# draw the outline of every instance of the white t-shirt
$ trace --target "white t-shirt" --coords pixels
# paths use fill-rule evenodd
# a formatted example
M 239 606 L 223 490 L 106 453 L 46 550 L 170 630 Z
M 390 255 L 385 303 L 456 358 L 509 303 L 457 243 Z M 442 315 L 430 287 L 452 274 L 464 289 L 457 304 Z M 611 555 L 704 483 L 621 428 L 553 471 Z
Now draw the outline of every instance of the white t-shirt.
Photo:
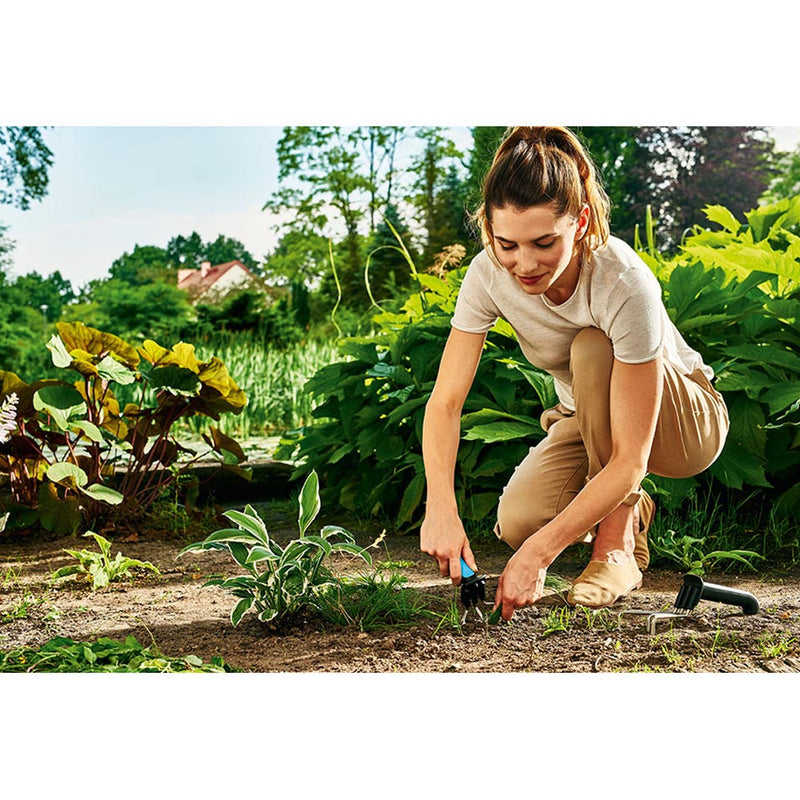
M 662 300 L 660 284 L 649 268 L 630 246 L 616 237 L 610 237 L 606 244 L 596 250 L 581 271 L 575 293 L 562 304 L 554 304 L 543 295 L 527 295 L 510 272 L 495 265 L 484 249 L 470 264 L 460 290 L 451 324 L 456 329 L 471 333 L 484 333 L 490 330 L 499 318 L 506 320 L 516 332 L 523 354 L 534 365 L 553 375 L 557 394 L 561 403 L 570 410 L 574 410 L 569 359 L 571 343 L 579 330 L 595 326 L 611 339 L 615 358 L 624 363 L 636 364 L 649 362 L 660 354 L 681 373 L 687 375 L 700 368 L 710 380 L 715 376 L 696 351 L 689 347 L 670 319 Z

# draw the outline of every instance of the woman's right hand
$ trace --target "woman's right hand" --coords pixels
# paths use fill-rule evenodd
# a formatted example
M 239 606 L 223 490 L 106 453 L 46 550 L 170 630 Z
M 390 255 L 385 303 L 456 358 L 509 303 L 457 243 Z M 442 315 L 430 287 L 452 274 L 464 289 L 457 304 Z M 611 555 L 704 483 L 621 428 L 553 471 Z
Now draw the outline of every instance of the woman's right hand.
M 420 549 L 435 559 L 442 577 L 450 577 L 454 585 L 459 585 L 461 580 L 461 557 L 473 571 L 477 573 L 477 565 L 462 523 L 457 513 L 433 513 L 428 511 L 420 529 Z

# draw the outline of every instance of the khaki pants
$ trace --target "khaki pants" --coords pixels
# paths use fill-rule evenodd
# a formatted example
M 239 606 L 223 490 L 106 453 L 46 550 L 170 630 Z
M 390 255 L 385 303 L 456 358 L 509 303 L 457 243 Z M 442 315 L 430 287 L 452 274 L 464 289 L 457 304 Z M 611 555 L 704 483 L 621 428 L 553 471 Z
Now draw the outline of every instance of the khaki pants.
M 609 459 L 612 450 L 609 396 L 613 353 L 610 340 L 597 328 L 588 328 L 579 332 L 572 345 L 571 366 L 576 412 L 570 412 L 560 404 L 541 413 L 541 424 L 547 435 L 516 468 L 499 501 L 496 535 L 515 549 L 563 510 L 581 490 L 585 483 L 600 471 Z M 678 478 L 696 475 L 712 464 L 721 452 L 729 427 L 728 413 L 722 397 L 700 370 L 686 377 L 665 361 L 662 399 L 647 471 L 665 477 Z M 623 502 L 634 505 L 642 492 L 641 488 Z

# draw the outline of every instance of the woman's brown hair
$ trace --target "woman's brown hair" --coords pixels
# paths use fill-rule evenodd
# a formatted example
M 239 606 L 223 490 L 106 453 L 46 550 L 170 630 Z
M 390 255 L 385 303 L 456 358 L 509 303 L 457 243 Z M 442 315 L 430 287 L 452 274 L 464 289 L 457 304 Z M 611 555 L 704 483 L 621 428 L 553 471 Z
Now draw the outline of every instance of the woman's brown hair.
M 484 245 L 488 247 L 490 255 L 495 256 L 491 223 L 491 210 L 509 207 L 523 210 L 534 206 L 554 203 L 557 216 L 568 214 L 577 218 L 584 204 L 588 205 L 590 213 L 587 231 L 576 245 L 582 260 L 590 252 L 608 240 L 610 201 L 598 180 L 595 166 L 577 136 L 565 127 L 528 127 L 520 126 L 510 130 L 496 152 L 483 184 L 483 203 L 475 215 Z

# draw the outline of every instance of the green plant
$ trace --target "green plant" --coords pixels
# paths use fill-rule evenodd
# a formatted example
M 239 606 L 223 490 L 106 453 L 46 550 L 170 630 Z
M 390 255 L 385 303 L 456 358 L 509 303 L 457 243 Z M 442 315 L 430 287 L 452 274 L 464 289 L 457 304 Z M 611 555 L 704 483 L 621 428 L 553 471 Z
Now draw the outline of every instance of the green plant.
M 792 427 L 800 420 L 800 329 L 797 322 L 800 315 L 800 196 L 759 207 L 745 214 L 745 223 L 721 206 L 707 206 L 708 227 L 695 226 L 674 258 L 664 259 L 655 250 L 648 227 L 649 247 L 637 242 L 638 249 L 660 281 L 669 315 L 685 339 L 716 370 L 715 388 L 724 395 L 732 423 L 726 445 L 717 461 L 698 480 L 705 483 L 712 480 L 737 491 L 752 486 L 771 498 L 780 512 L 800 517 L 800 485 L 797 481 L 800 443 Z M 676 492 L 680 502 L 697 481 L 653 479 L 667 493 Z
M 650 548 L 659 559 L 676 564 L 682 569 L 698 575 L 704 575 L 706 571 L 715 569 L 721 564 L 728 567 L 731 563 L 742 564 L 755 572 L 757 568 L 752 563 L 753 558 L 763 560 L 764 556 L 752 551 L 738 549 L 732 550 L 715 550 L 707 552 L 705 547 L 706 537 L 697 538 L 686 535 L 679 536 L 672 530 L 667 530 L 661 539 L 651 539 Z
M 239 413 L 247 400 L 218 357 L 202 362 L 195 356 L 193 344 L 179 343 L 169 350 L 148 339 L 138 349 L 116 336 L 81 324 L 60 322 L 48 345 L 55 368 L 79 375 L 78 381 L 49 379 L 26 384 L 14 372 L 0 371 L 0 398 L 18 397 L 13 430 L 0 445 L 0 473 L 7 474 L 11 503 L 9 510 L 16 527 L 28 527 L 37 520 L 46 530 L 61 534 L 73 534 L 82 522 L 92 523 L 115 508 L 117 515 L 132 516 L 145 510 L 174 479 L 202 455 L 184 448 L 171 432 L 177 420 L 200 414 L 218 420 L 222 413 Z M 213 426 L 203 438 L 226 469 L 236 469 L 245 457 L 238 444 Z M 121 406 L 112 386 L 137 392 L 136 401 Z M 117 487 L 109 485 L 116 474 Z
M 201 542 L 191 544 L 181 550 L 179 556 L 192 551 L 225 550 L 247 574 L 230 578 L 212 578 L 203 586 L 218 586 L 231 592 L 238 600 L 231 612 L 231 623 L 237 626 L 246 612 L 254 611 L 261 621 L 276 623 L 307 608 L 318 611 L 322 596 L 340 583 L 324 562 L 330 555 L 342 552 L 350 553 L 371 565 L 372 559 L 366 550 L 356 545 L 352 534 L 339 526 L 325 525 L 318 535 L 306 535 L 307 530 L 320 511 L 319 481 L 316 472 L 311 472 L 300 490 L 298 523 L 300 536 L 282 547 L 270 536 L 263 520 L 252 506 L 247 505 L 243 511 L 229 510 L 223 515 L 237 526 L 216 531 Z
M 395 312 L 378 307 L 371 319 L 375 330 L 372 336 L 350 337 L 339 342 L 340 359 L 321 368 L 307 383 L 304 391 L 314 399 L 313 422 L 284 436 L 275 456 L 298 462 L 296 477 L 315 469 L 325 484 L 325 501 L 358 513 L 386 516 L 400 530 L 414 528 L 421 519 L 425 479 L 421 451 L 421 435 L 425 406 L 432 390 L 465 266 L 449 270 L 441 277 L 417 271 L 407 256 L 417 288 Z M 507 477 L 532 444 L 544 434 L 537 420 L 543 408 L 556 403 L 552 379 L 523 360 L 511 327 L 501 319 L 490 333 L 462 418 L 462 436 L 455 479 L 456 495 L 464 520 L 484 520 L 492 511 Z
M 778 632 L 765 632 L 759 636 L 756 643 L 759 651 L 762 657 L 769 659 L 788 656 L 794 650 L 797 642 L 797 638 L 784 631 Z
M 543 621 L 543 628 L 542 637 L 558 632 L 567 631 L 575 616 L 576 612 L 568 606 L 562 606 L 560 607 L 555 607 L 548 611 Z
M 427 606 L 419 594 L 405 587 L 406 578 L 392 570 L 387 577 L 376 572 L 358 575 L 354 578 L 346 578 L 319 597 L 319 610 L 324 619 L 342 625 L 356 625 L 362 632 L 387 627 L 401 627 L 416 623 L 421 618 L 429 618 L 437 616 Z
M 20 601 L 9 610 L 2 612 L 2 622 L 7 623 L 15 620 L 27 618 L 29 612 L 32 607 L 43 602 L 42 598 L 37 598 L 31 594 L 25 594 Z
M 86 580 L 91 580 L 93 591 L 103 588 L 109 584 L 122 578 L 131 578 L 133 569 L 150 570 L 159 575 L 160 571 L 151 563 L 129 558 L 118 552 L 114 558 L 111 557 L 111 542 L 98 534 L 88 530 L 83 537 L 93 537 L 100 548 L 100 552 L 65 549 L 64 551 L 78 560 L 78 563 L 62 567 L 52 573 L 50 578 L 54 581 L 64 577 L 77 574 L 86 576 Z
M 38 648 L 19 648 L 6 652 L 0 652 L 0 673 L 102 673 L 166 673 L 189 672 L 235 672 L 220 658 L 212 658 L 210 664 L 193 655 L 174 658 L 164 656 L 155 648 L 146 648 L 130 635 L 122 642 L 105 637 L 90 643 L 77 641 L 63 637 L 56 637 Z

